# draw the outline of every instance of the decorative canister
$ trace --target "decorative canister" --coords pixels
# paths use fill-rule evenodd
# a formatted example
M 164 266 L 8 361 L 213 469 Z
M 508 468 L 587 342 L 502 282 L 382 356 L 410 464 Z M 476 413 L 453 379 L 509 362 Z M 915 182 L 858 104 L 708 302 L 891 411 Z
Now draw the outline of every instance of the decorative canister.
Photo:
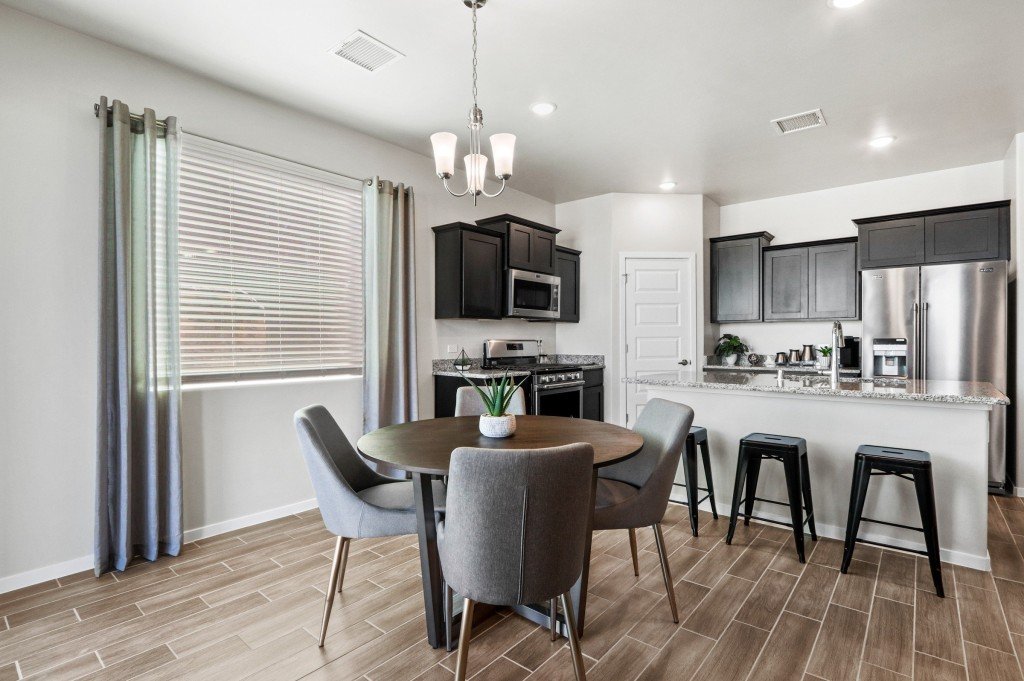
M 514 414 L 508 414 L 501 416 L 492 416 L 485 414 L 480 416 L 479 425 L 479 432 L 486 437 L 493 438 L 504 438 L 512 436 L 516 429 L 516 418 Z

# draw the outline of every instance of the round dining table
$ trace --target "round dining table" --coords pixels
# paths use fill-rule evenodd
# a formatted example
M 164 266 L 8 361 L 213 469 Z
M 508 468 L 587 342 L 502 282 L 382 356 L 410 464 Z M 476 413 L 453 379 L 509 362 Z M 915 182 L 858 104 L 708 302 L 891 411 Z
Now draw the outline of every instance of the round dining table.
M 593 509 L 599 468 L 630 458 L 643 447 L 643 438 L 631 430 L 605 422 L 553 416 L 528 415 L 517 417 L 517 430 L 511 437 L 499 439 L 485 437 L 478 430 L 479 417 L 453 417 L 422 420 L 385 427 L 362 436 L 357 443 L 357 449 L 363 457 L 389 470 L 401 470 L 411 474 L 414 488 L 427 635 L 430 645 L 436 649 L 445 643 L 445 629 L 441 570 L 436 537 L 436 517 L 431 480 L 447 476 L 452 450 L 462 447 L 497 449 L 538 449 L 582 442 L 592 444 L 595 454 L 584 556 L 582 575 L 571 592 L 579 634 L 584 629 L 593 519 Z M 549 626 L 547 607 L 543 605 L 517 607 L 517 612 L 544 626 Z

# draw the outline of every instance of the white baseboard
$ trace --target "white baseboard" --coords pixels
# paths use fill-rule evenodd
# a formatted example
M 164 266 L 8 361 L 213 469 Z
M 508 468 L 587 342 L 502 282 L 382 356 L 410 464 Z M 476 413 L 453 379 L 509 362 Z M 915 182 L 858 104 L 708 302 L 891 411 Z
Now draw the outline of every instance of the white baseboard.
M 1024 487 L 1014 487 L 1014 492 L 1015 496 L 1022 497 L 1024 497 Z
M 983 556 L 940 548 L 940 558 L 944 561 L 954 564 L 985 571 L 991 571 L 991 562 L 988 553 Z M 884 542 L 900 548 L 916 551 L 926 550 L 923 542 L 919 542 L 891 539 L 884 535 L 862 529 L 859 537 L 871 541 Z M 815 527 L 819 537 L 825 537 L 843 541 L 845 537 L 845 527 L 832 526 L 818 522 Z M 783 522 L 789 522 L 789 516 L 758 511 L 758 515 Z M 720 517 L 728 521 L 730 508 L 720 503 L 716 503 Z M 702 510 L 711 511 L 710 501 L 706 501 L 699 506 Z M 808 546 L 807 554 L 811 553 Z
M 315 498 L 306 500 L 256 513 L 220 522 L 185 531 L 184 536 L 184 542 L 191 542 L 218 535 L 306 511 L 317 507 L 317 502 Z
M 313 498 L 249 515 L 185 531 L 183 541 L 187 543 L 266 522 L 312 509 L 317 507 L 317 500 Z M 0 594 L 47 581 L 63 577 L 93 568 L 94 558 L 92 554 L 80 557 L 0 578 Z
M 84 571 L 90 569 L 94 566 L 94 556 L 91 554 L 80 557 L 0 578 L 0 594 Z

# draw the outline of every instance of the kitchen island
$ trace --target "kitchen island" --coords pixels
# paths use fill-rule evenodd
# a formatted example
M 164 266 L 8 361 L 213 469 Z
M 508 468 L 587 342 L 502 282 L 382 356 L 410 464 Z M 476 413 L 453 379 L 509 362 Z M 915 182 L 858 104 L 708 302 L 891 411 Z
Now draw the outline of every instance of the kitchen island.
M 681 371 L 628 377 L 623 381 L 641 386 L 638 402 L 661 398 L 687 404 L 695 410 L 695 424 L 707 428 L 719 514 L 729 514 L 739 440 L 751 432 L 762 432 L 806 438 L 818 535 L 842 539 L 845 534 L 855 452 L 859 445 L 870 444 L 926 450 L 931 454 L 942 560 L 986 571 L 990 566 L 987 546 L 988 444 L 992 411 L 1005 408 L 1010 400 L 990 384 L 949 381 L 899 381 L 844 379 L 834 386 L 826 376 L 782 376 L 733 371 Z M 914 526 L 921 526 L 913 485 L 896 477 L 873 477 L 863 516 Z M 923 535 L 903 529 L 865 522 L 861 526 L 860 537 L 916 550 L 924 549 Z M 787 493 L 780 465 L 763 466 L 757 496 L 784 501 Z M 775 506 L 757 503 L 754 514 L 787 521 Z

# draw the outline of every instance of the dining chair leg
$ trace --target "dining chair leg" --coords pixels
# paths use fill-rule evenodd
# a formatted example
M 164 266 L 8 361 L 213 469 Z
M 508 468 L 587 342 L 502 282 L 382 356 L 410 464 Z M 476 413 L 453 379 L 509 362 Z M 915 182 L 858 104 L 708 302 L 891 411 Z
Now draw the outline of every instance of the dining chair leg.
M 550 641 L 556 641 L 558 636 L 557 631 L 557 599 L 553 597 L 550 601 L 549 617 L 550 621 Z
M 337 591 L 343 559 L 347 551 L 347 545 L 348 539 L 340 536 L 337 539 L 335 551 L 330 573 L 329 582 L 326 592 L 324 609 L 320 634 L 318 641 L 318 647 L 323 647 L 325 641 L 327 629 L 335 595 Z
M 673 622 L 677 624 L 679 623 L 678 615 L 673 583 L 666 549 L 660 522 L 653 525 L 657 549 L 660 560 L 667 594 L 667 598 L 670 606 Z
M 564 615 L 566 620 L 566 625 L 576 681 L 586 681 L 586 676 L 583 659 L 575 623 L 575 618 L 571 599 L 568 594 L 562 594 L 560 598 Z
M 628 531 L 631 554 L 634 572 L 634 576 L 639 576 L 638 554 L 636 533 L 634 528 L 630 528 Z
M 471 638 L 474 603 L 471 599 L 465 597 L 463 607 L 455 674 L 455 681 L 465 681 L 467 669 L 470 639 Z
M 336 592 L 341 593 L 343 588 L 343 584 L 347 565 L 347 561 L 349 553 L 350 544 L 351 540 L 348 538 L 344 538 L 343 554 L 341 560 L 338 580 Z
M 444 613 L 445 635 L 446 649 L 449 653 L 454 650 L 453 621 L 453 591 L 447 583 L 443 582 L 442 586 L 444 594 Z

